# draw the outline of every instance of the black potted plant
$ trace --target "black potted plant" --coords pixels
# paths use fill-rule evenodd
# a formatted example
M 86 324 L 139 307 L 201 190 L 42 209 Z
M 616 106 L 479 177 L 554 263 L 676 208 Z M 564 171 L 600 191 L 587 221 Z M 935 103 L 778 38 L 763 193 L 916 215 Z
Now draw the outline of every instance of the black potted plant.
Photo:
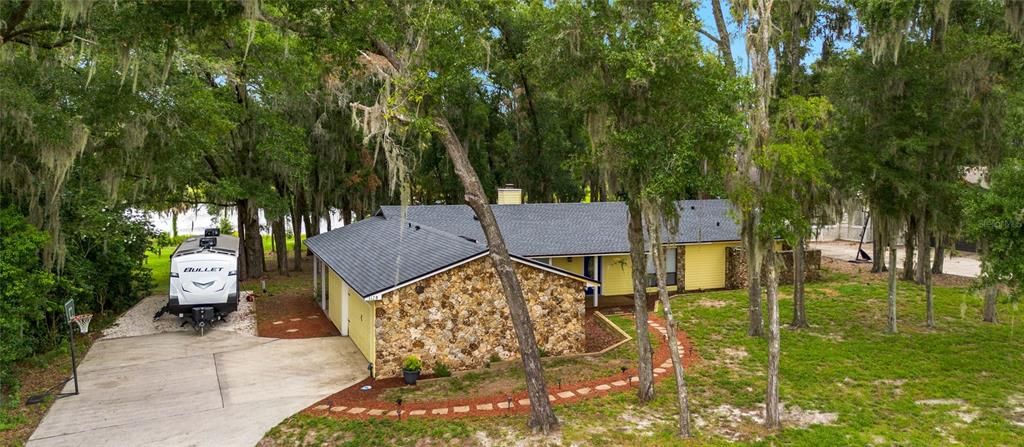
M 417 355 L 409 355 L 404 360 L 402 364 L 404 383 L 408 385 L 415 385 L 420 375 L 422 367 L 422 361 Z

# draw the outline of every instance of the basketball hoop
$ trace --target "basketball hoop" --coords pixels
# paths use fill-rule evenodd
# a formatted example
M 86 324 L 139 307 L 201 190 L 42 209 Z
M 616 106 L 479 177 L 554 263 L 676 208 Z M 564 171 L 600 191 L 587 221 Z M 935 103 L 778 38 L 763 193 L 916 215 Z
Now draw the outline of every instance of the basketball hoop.
M 70 321 L 77 324 L 80 330 L 80 333 L 84 334 L 88 332 L 89 325 L 93 316 L 92 314 L 82 314 L 73 316 Z

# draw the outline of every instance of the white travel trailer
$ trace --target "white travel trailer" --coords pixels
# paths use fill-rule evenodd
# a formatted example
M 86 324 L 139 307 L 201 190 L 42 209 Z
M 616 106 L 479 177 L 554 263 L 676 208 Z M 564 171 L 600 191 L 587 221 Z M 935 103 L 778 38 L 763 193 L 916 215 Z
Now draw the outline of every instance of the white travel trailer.
M 156 314 L 154 319 L 159 318 L 164 312 L 176 315 L 183 320 L 182 325 L 191 323 L 196 330 L 204 332 L 205 328 L 216 321 L 223 320 L 226 315 L 236 310 L 238 306 L 239 290 L 237 270 L 239 238 L 231 236 L 220 235 L 217 229 L 208 229 L 204 236 L 195 236 L 184 241 L 171 255 L 169 296 L 167 305 Z

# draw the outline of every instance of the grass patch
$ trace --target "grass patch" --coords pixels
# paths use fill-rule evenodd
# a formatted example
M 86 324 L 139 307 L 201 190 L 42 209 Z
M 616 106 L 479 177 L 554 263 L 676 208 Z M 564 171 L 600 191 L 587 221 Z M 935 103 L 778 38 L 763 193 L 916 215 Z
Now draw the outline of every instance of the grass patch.
M 981 323 L 981 299 L 965 287 L 935 287 L 936 329 L 924 328 L 925 311 L 923 287 L 907 282 L 899 282 L 899 334 L 885 334 L 886 283 L 843 274 L 829 274 L 825 280 L 807 285 L 807 310 L 811 328 L 803 330 L 782 329 L 781 397 L 789 409 L 796 407 L 835 415 L 834 423 L 800 426 L 791 420 L 780 432 L 768 433 L 750 419 L 724 417 L 722 409 L 755 410 L 763 400 L 767 354 L 766 340 L 746 337 L 746 291 L 726 291 L 682 295 L 673 299 L 673 307 L 681 326 L 689 335 L 702 360 L 687 371 L 696 439 L 684 444 L 675 437 L 674 383 L 670 378 L 657 384 L 655 401 L 640 406 L 632 393 L 622 393 L 555 408 L 563 427 L 556 437 L 532 439 L 530 444 L 595 445 L 809 445 L 1024 445 L 1024 384 L 1019 373 L 1024 364 L 1024 330 L 1009 322 L 1021 319 L 1007 302 L 999 305 L 1001 324 Z M 458 421 L 391 421 L 386 424 L 336 421 L 309 416 L 290 419 L 268 434 L 268 441 L 291 445 L 320 445 L 314 440 L 344 432 L 346 436 L 379 445 L 410 445 L 408 432 L 423 435 L 418 442 L 427 445 L 507 445 L 531 437 L 523 418 L 470 419 Z M 781 322 L 788 323 L 792 314 L 791 288 L 781 288 Z M 629 333 L 634 333 L 632 319 L 614 316 L 609 319 Z M 299 424 L 317 438 L 280 437 L 285 432 L 301 432 Z M 635 359 L 631 342 L 622 348 L 622 358 Z M 439 427 L 442 433 L 432 434 L 423 425 Z

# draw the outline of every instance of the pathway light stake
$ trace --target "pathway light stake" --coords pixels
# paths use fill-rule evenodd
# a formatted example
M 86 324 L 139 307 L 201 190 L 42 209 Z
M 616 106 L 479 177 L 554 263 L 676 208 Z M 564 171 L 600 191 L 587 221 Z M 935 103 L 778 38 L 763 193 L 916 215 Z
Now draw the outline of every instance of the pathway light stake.
M 402 402 L 402 398 L 399 398 L 395 400 L 397 407 L 397 416 L 399 420 L 401 420 L 402 414 L 402 407 L 401 409 Z
M 367 370 L 368 368 L 369 375 L 371 379 L 375 381 L 375 378 L 373 372 L 374 366 L 372 362 L 370 363 L 368 363 Z
M 625 367 L 620 367 L 620 369 L 623 375 L 626 375 L 627 368 Z M 631 385 L 631 383 L 632 377 L 627 376 L 627 384 L 630 385 Z
M 267 293 L 266 279 L 261 279 L 261 285 L 262 293 L 265 294 Z
M 507 402 L 510 413 L 513 407 L 513 399 L 511 394 L 508 394 L 507 397 Z

